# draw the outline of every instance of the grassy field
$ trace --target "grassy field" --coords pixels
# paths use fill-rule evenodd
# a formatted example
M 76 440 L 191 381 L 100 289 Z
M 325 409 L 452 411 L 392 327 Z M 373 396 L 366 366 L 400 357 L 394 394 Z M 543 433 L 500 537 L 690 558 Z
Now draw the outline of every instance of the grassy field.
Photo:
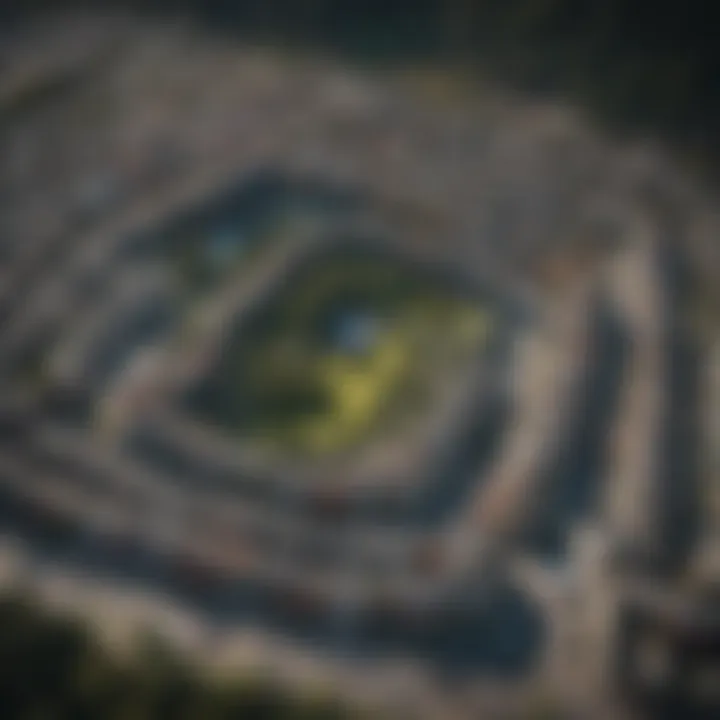
M 395 261 L 337 253 L 301 271 L 233 340 L 218 368 L 194 394 L 190 404 L 207 421 L 302 453 L 323 454 L 344 451 L 420 410 L 429 401 L 435 381 L 445 373 L 457 372 L 470 355 L 486 340 L 491 328 L 489 311 Z

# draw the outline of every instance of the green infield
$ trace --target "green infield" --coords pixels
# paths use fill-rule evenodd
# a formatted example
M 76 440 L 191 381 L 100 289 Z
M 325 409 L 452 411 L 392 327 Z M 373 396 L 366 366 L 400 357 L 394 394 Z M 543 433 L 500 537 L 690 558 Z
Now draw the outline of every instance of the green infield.
M 376 434 L 383 433 L 428 408 L 435 391 L 448 374 L 463 372 L 489 338 L 492 317 L 484 304 L 452 290 L 448 284 L 398 259 L 345 249 L 332 251 L 297 270 L 231 339 L 215 369 L 189 395 L 190 410 L 207 423 L 290 450 L 313 455 L 341 452 L 358 446 Z

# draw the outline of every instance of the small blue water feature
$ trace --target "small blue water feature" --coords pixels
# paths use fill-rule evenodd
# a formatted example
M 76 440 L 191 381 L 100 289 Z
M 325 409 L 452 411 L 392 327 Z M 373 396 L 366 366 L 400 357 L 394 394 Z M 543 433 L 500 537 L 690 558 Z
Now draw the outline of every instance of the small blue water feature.
M 369 352 L 376 346 L 382 326 L 380 319 L 375 315 L 369 312 L 360 310 L 350 310 L 339 313 L 332 324 L 330 342 L 336 349 L 351 354 L 364 354 Z
M 247 251 L 248 243 L 248 238 L 241 228 L 227 224 L 211 231 L 205 244 L 205 258 L 214 267 L 220 268 L 240 258 Z

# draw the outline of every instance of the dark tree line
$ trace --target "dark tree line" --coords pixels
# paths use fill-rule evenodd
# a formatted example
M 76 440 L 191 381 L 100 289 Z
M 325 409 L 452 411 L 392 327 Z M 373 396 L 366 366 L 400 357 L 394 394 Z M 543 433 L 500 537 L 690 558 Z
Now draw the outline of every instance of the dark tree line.
M 331 700 L 298 698 L 270 681 L 241 678 L 234 681 L 212 681 L 172 654 L 166 646 L 151 637 L 141 643 L 135 656 L 122 659 L 112 656 L 97 643 L 88 628 L 79 622 L 46 614 L 23 598 L 7 597 L 0 600 L 0 716 L 5 720 L 33 720 L 41 718 L 57 720 L 232 720 L 239 718 L 258 720 L 331 720 L 350 717 L 348 713 Z
M 127 6 L 147 12 L 193 15 L 227 31 L 253 37 L 266 37 L 280 43 L 310 44 L 375 60 L 453 59 L 470 67 L 481 66 L 503 79 L 533 89 L 570 94 L 601 113 L 607 120 L 642 129 L 653 129 L 689 145 L 717 150 L 720 146 L 714 130 L 720 120 L 720 45 L 717 41 L 711 0 L 686 0 L 682 3 L 642 2 L 635 0 L 143 0 L 105 0 L 106 5 Z M 25 0 L 0 8 L 0 21 L 41 9 L 86 4 L 96 8 L 102 3 L 77 0 Z

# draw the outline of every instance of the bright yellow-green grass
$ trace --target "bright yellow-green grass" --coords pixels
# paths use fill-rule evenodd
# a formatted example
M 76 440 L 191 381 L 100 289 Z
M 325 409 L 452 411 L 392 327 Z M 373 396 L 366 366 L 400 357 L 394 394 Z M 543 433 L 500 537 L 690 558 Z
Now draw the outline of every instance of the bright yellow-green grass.
M 321 412 L 298 415 L 297 420 L 281 428 L 271 428 L 263 434 L 267 439 L 289 444 L 296 449 L 311 454 L 328 454 L 348 449 L 394 421 L 418 408 L 418 402 L 430 395 L 433 381 L 438 373 L 460 371 L 458 364 L 485 340 L 490 328 L 490 319 L 487 313 L 468 304 L 445 302 L 414 308 L 403 317 L 397 318 L 383 330 L 371 352 L 364 356 L 355 356 L 335 351 L 321 353 L 311 359 L 305 369 L 307 382 L 317 387 L 326 400 L 326 406 Z
M 193 411 L 231 432 L 304 455 L 317 456 L 332 455 L 362 446 L 366 441 L 399 428 L 409 418 L 432 410 L 432 402 L 447 375 L 466 372 L 469 360 L 484 348 L 493 326 L 489 309 L 394 261 L 359 256 L 326 257 L 284 285 L 255 322 L 231 342 L 220 366 L 190 400 Z M 377 321 L 370 345 L 351 352 L 327 337 L 328 328 L 347 311 L 369 316 Z

